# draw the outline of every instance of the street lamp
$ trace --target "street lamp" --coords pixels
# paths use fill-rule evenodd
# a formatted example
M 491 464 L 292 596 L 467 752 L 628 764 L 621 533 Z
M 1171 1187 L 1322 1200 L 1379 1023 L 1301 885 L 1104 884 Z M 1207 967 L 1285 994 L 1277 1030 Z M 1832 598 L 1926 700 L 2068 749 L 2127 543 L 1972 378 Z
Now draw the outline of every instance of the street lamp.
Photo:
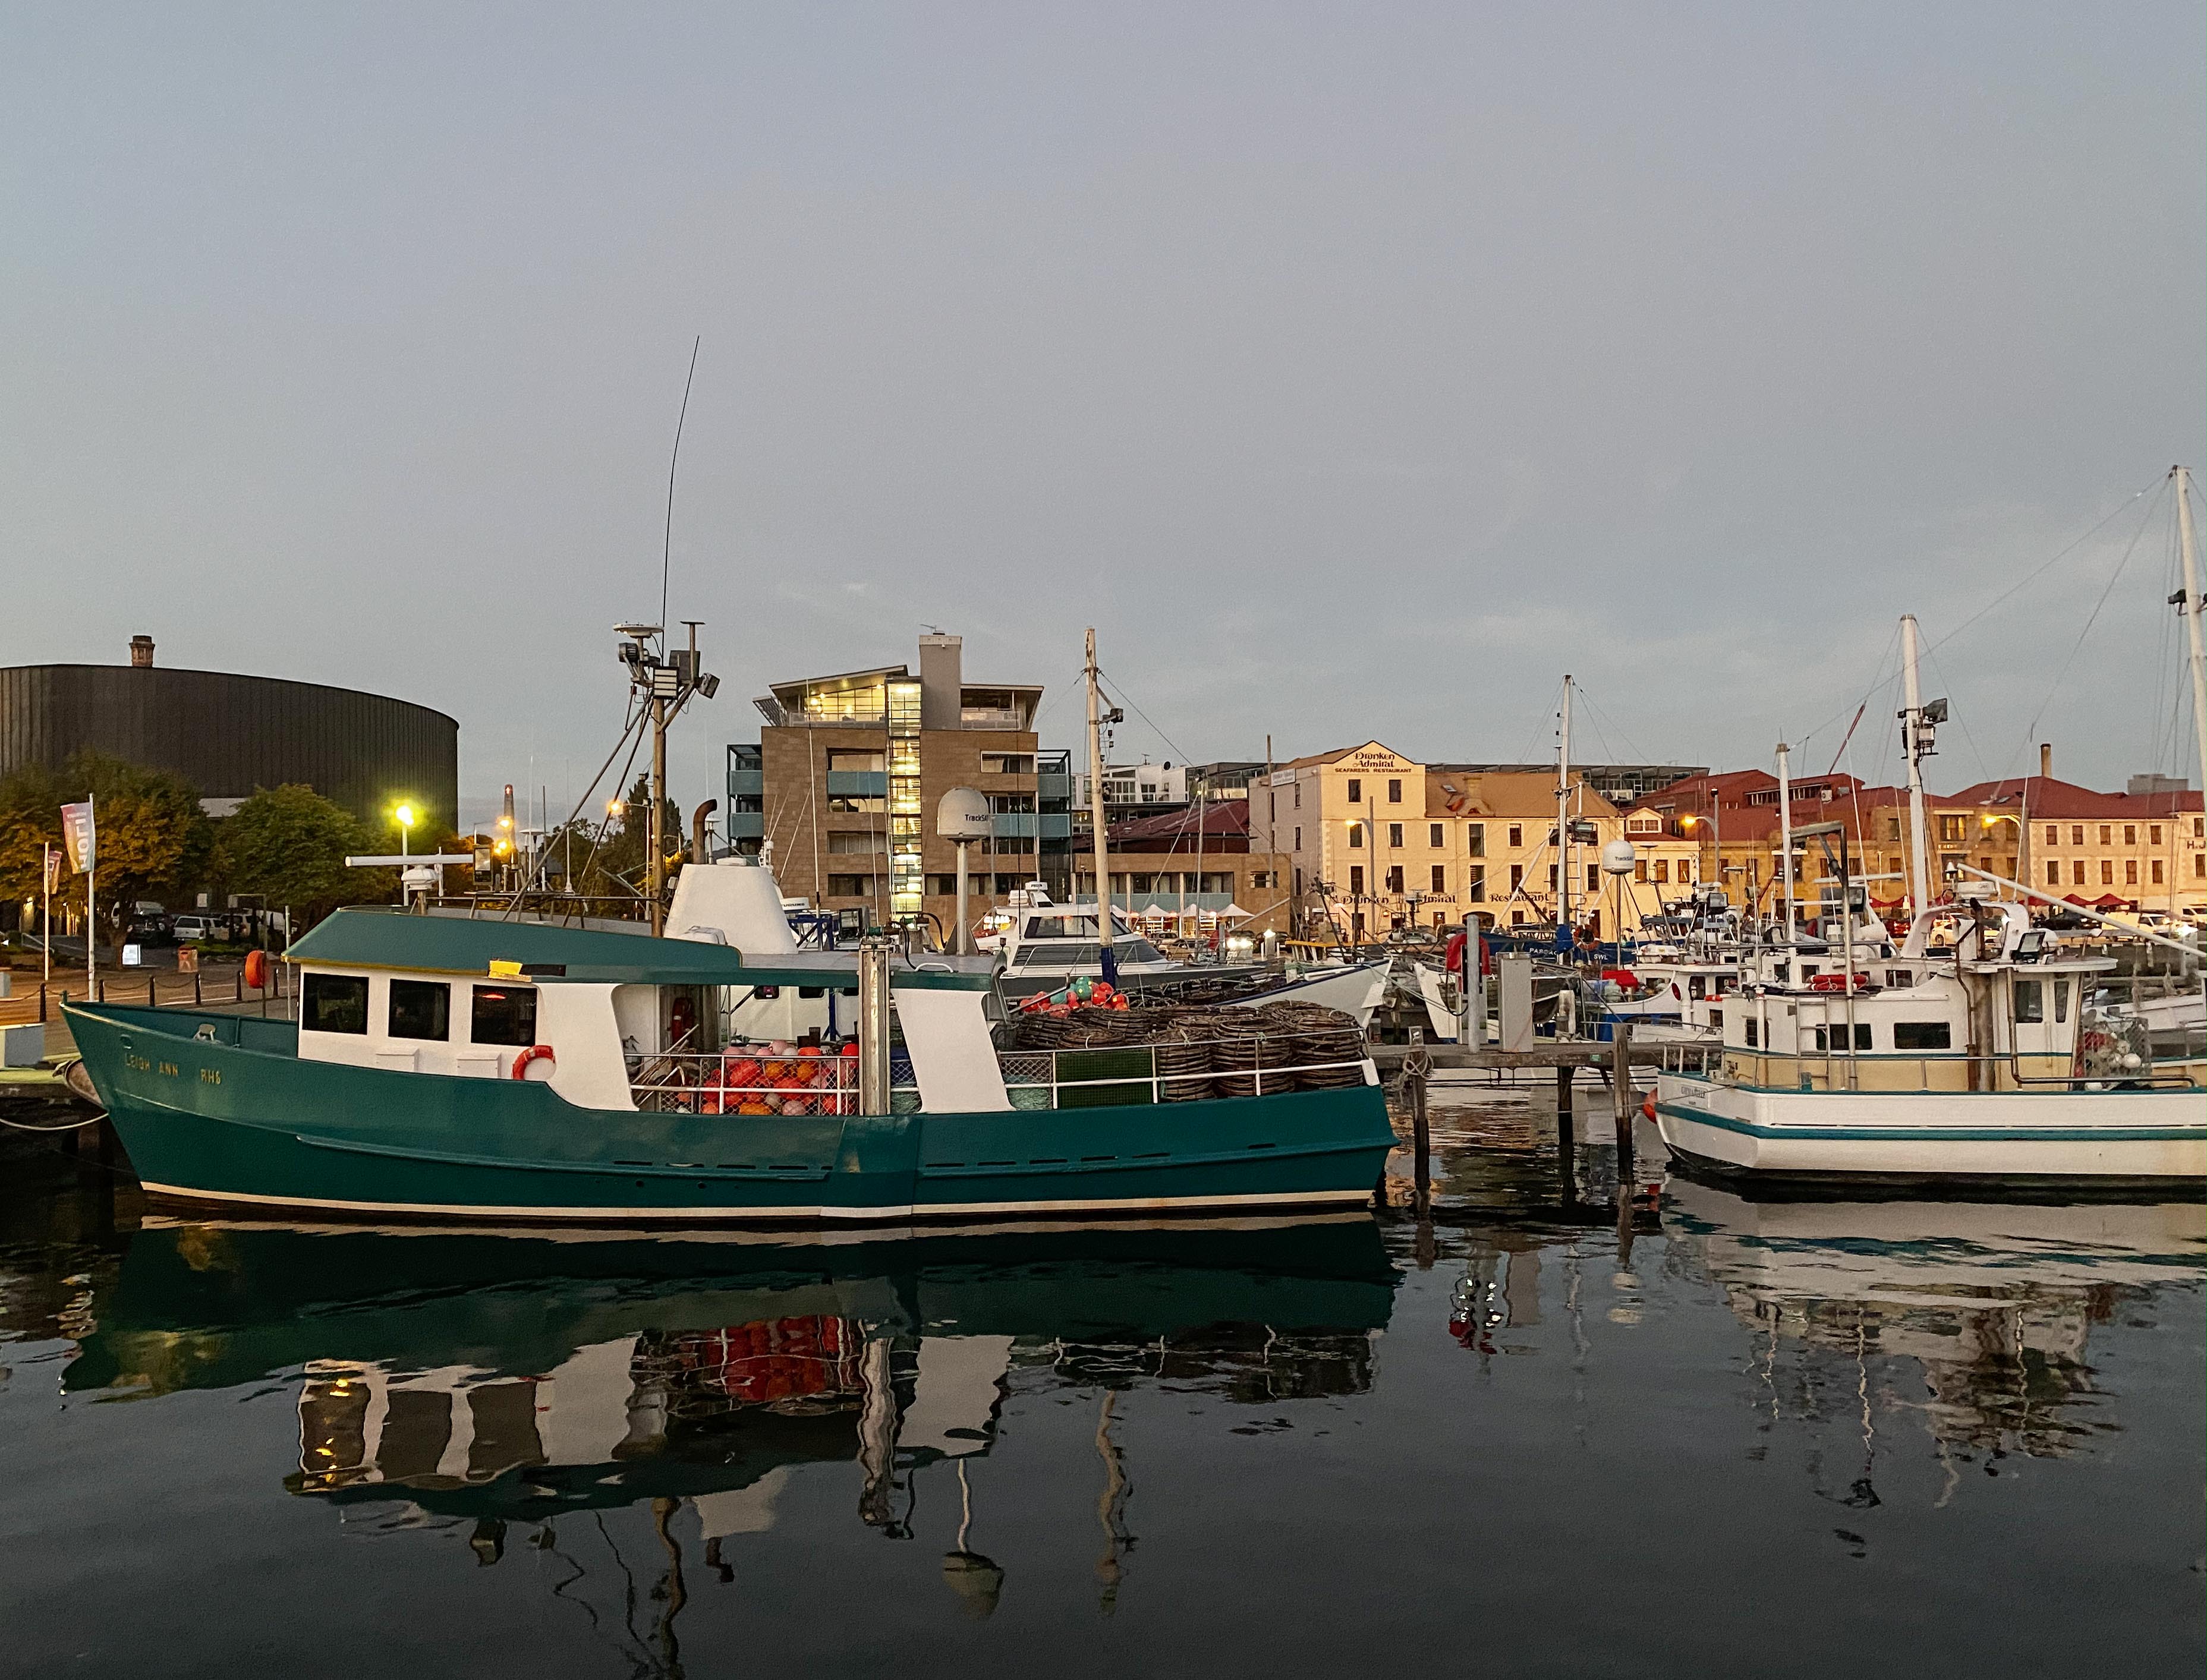
M 393 820 L 401 829 L 402 843 L 402 870 L 400 885 L 400 904 L 404 906 L 408 902 L 408 878 L 411 868 L 404 862 L 410 852 L 410 832 L 417 816 L 415 806 L 410 802 L 402 800 L 394 806 L 392 814 Z

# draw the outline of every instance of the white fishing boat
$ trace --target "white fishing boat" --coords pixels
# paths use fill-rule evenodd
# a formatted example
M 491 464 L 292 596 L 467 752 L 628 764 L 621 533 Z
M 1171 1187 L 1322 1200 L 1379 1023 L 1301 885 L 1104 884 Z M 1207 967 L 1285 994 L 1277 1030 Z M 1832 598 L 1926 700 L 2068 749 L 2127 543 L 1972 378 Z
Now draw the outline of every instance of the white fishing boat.
M 1708 1074 L 1662 1073 L 1655 1098 L 1664 1143 L 1690 1167 L 1752 1177 L 1994 1181 L 2025 1186 L 2087 1180 L 2207 1179 L 2207 1064 L 2153 1061 L 2144 1022 L 2134 1015 L 2088 1009 L 2087 992 L 2111 960 L 2060 955 L 2016 903 L 1979 901 L 1980 916 L 1948 961 L 1929 959 L 1924 946 L 1931 917 L 1922 917 L 1899 952 L 1848 974 L 1814 976 L 1807 985 L 1760 984 L 1727 1013 L 1720 1067 Z
M 1722 1059 L 1714 1073 L 1662 1074 L 1654 1104 L 1663 1141 L 1689 1169 L 1752 1179 L 1877 1179 L 1911 1184 L 1979 1181 L 2002 1187 L 2074 1186 L 2115 1181 L 2207 1181 L 2207 1059 L 2156 1059 L 2149 1022 L 2135 1011 L 2095 996 L 2116 964 L 2109 956 L 2069 952 L 2032 921 L 2022 900 L 2047 894 L 1957 862 L 1947 866 L 1953 902 L 1935 904 L 1921 819 L 1921 760 L 1930 752 L 1931 726 L 1944 714 L 1918 700 L 1914 619 L 1902 620 L 1907 705 L 1900 715 L 1911 801 L 1914 921 L 1899 948 L 1862 915 L 1843 823 L 1786 828 L 1785 855 L 1807 840 L 1838 841 L 1835 930 L 1815 957 L 1797 944 L 1759 967 L 1724 1021 Z M 2197 590 L 2187 519 L 2184 547 L 2191 584 Z M 2201 679 L 2194 619 L 2194 695 Z M 2184 951 L 2180 942 L 2147 933 L 2140 936 Z

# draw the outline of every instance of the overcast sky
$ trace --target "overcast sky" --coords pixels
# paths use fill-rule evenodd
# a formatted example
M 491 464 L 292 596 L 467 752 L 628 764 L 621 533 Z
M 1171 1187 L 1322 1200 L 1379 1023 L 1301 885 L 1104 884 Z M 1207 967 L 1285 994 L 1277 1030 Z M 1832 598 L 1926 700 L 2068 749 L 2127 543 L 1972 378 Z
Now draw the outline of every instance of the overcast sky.
M 692 337 L 703 336 L 674 511 L 670 617 L 701 619 L 721 696 L 682 726 L 675 794 L 712 796 L 724 742 L 754 738 L 769 681 L 909 658 L 923 624 L 964 634 L 968 677 L 1050 684 L 1045 744 L 1073 744 L 1082 629 L 1092 622 L 1129 716 L 1121 756 L 1288 756 L 1377 737 L 1413 756 L 1505 759 L 1550 752 L 1559 674 L 1586 685 L 1580 756 L 1764 765 L 1782 733 L 1821 771 L 1913 609 L 1938 648 L 1926 685 L 1955 702 L 1934 780 L 1947 786 L 2024 768 L 2034 725 L 2076 780 L 2197 765 L 2177 701 L 2165 469 L 2203 460 L 2207 31 L 2197 5 L 1397 5 L 9 7 L 0 35 L 0 662 L 117 661 L 143 630 L 164 661 L 389 691 L 460 719 L 464 792 L 534 780 L 577 795 L 619 726 L 612 624 L 657 614 L 668 452 Z M 1851 748 L 1857 773 L 1893 774 L 1891 700 L 1880 696 Z M 2102 520 L 2096 534 L 1984 619 L 1971 617 Z

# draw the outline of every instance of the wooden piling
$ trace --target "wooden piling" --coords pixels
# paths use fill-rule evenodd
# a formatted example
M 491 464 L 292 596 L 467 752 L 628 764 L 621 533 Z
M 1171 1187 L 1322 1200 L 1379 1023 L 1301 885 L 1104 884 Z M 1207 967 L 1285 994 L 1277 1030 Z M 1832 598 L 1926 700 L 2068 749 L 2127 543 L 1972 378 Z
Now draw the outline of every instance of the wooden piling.
M 1426 1075 L 1421 1072 L 1412 1072 L 1404 1076 L 1412 1113 L 1414 1162 L 1414 1209 L 1419 1219 L 1426 1219 L 1430 1214 L 1430 1136 Z
M 1557 1067 L 1557 1116 L 1558 1169 L 1562 1202 L 1567 1206 L 1576 1202 L 1575 1140 L 1572 1102 L 1572 1086 L 1575 1069 L 1567 1064 Z
M 1630 1201 L 1634 1172 L 1635 1144 L 1633 1130 L 1635 1117 L 1635 1096 L 1630 1074 L 1630 1026 L 1622 1021 L 1615 1025 L 1612 1078 L 1615 1106 L 1618 1194 L 1621 1201 Z

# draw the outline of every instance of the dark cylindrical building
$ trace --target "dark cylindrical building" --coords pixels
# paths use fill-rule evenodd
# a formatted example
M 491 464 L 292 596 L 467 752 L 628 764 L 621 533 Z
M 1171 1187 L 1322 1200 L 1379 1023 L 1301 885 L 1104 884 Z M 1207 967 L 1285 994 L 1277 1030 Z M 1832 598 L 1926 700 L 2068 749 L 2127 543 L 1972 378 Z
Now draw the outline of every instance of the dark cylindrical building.
M 224 673 L 155 667 L 150 638 L 135 638 L 129 666 L 48 665 L 0 668 L 0 775 L 33 763 L 58 768 L 73 755 L 87 749 L 178 774 L 212 800 L 240 799 L 259 788 L 302 782 L 370 820 L 401 795 L 427 808 L 432 823 L 457 824 L 458 722 L 434 709 L 386 697 L 302 682 Z

